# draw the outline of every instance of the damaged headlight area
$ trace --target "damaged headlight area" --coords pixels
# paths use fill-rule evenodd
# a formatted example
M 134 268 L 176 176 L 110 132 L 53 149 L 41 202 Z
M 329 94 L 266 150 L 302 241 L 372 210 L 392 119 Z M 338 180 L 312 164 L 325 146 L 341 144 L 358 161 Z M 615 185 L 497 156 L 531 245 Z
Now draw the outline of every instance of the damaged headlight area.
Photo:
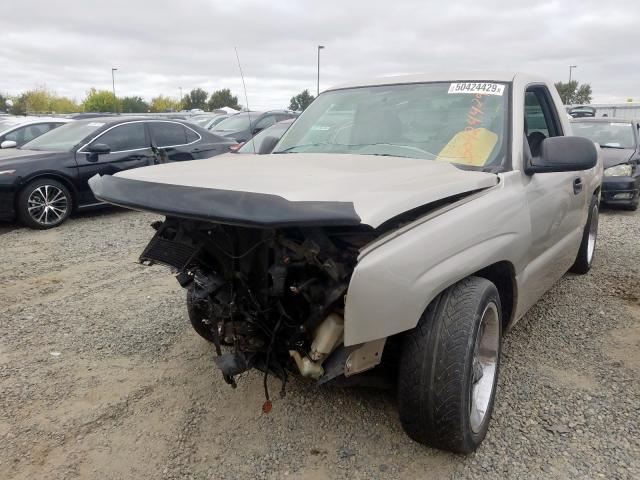
M 338 376 L 348 369 L 348 352 L 343 348 L 345 294 L 361 247 L 377 237 L 373 230 L 365 226 L 264 229 L 225 225 L 171 218 L 153 225 L 157 232 L 139 259 L 146 264 L 161 263 L 176 269 L 178 282 L 189 291 L 190 312 L 198 317 L 207 331 L 206 337 L 215 344 L 217 353 L 216 363 L 228 383 L 235 385 L 235 377 L 250 368 L 257 368 L 265 373 L 265 394 L 269 402 L 266 377 L 270 373 L 282 379 L 283 393 L 288 373 L 293 372 L 322 381 Z M 343 367 L 333 369 L 328 359 L 333 355 Z M 232 346 L 230 353 L 223 353 L 221 345 Z
M 631 176 L 633 170 L 632 165 L 628 164 L 622 164 L 611 167 L 604 169 L 604 176 L 610 177 L 627 176 Z

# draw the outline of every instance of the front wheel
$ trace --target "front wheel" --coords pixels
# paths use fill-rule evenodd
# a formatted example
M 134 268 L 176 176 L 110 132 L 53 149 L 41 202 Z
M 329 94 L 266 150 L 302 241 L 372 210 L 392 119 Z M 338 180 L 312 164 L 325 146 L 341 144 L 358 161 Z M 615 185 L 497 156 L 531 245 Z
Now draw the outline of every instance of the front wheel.
M 207 311 L 200 308 L 194 298 L 194 287 L 193 282 L 186 292 L 186 299 L 188 315 L 193 328 L 200 336 L 210 342 L 215 342 L 215 337 L 210 326 L 207 322 Z
M 585 274 L 589 271 L 592 265 L 595 254 L 595 249 L 598 231 L 599 215 L 599 205 L 598 196 L 594 195 L 591 200 L 589 208 L 589 212 L 586 224 L 583 231 L 583 235 L 576 259 L 570 270 L 572 273 Z
M 72 208 L 72 197 L 67 187 L 60 182 L 49 178 L 44 178 L 35 180 L 27 185 L 20 193 L 17 200 L 17 209 L 19 218 L 24 225 L 36 229 L 46 229 L 56 227 L 63 223 L 67 219 L 71 212 Z
M 476 449 L 486 435 L 494 403 L 501 349 L 502 320 L 500 298 L 494 283 L 479 277 L 469 277 L 454 285 L 439 295 L 429 306 L 421 318 L 417 327 L 406 334 L 403 344 L 399 369 L 398 392 L 398 405 L 401 423 L 409 436 L 419 442 L 429 446 L 454 452 L 468 453 Z

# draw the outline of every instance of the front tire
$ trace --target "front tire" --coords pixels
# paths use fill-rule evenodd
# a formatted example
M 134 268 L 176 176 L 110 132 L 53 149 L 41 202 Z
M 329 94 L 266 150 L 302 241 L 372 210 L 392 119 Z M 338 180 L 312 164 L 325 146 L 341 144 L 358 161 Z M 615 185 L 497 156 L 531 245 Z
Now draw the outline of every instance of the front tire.
M 207 320 L 207 313 L 198 307 L 197 303 L 194 300 L 194 288 L 193 284 L 187 289 L 186 296 L 187 309 L 189 318 L 193 328 L 200 336 L 208 341 L 213 343 L 215 340 L 214 334 L 212 332 L 209 324 L 204 322 Z
M 73 207 L 72 202 L 72 197 L 67 187 L 63 184 L 53 179 L 47 178 L 35 179 L 24 187 L 18 196 L 17 203 L 17 211 L 19 219 L 23 225 L 35 229 L 47 229 L 56 227 L 63 223 L 69 216 Z
M 407 434 L 415 440 L 429 446 L 454 452 L 467 453 L 474 451 L 486 436 L 494 403 L 501 349 L 502 319 L 500 298 L 494 283 L 479 277 L 469 277 L 454 285 L 442 293 L 429 305 L 416 328 L 407 333 L 404 339 L 399 367 L 398 394 L 398 406 L 401 423 Z
M 584 229 L 582 239 L 576 259 L 569 272 L 580 274 L 586 274 L 591 268 L 595 254 L 595 249 L 597 237 L 599 216 L 599 205 L 598 196 L 594 195 L 590 202 L 588 219 Z

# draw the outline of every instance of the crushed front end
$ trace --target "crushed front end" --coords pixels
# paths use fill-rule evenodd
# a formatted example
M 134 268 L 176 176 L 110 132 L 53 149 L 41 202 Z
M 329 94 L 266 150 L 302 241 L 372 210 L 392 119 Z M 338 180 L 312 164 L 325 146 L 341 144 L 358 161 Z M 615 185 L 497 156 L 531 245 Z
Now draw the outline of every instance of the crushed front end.
M 342 348 L 344 325 L 343 317 L 346 291 L 361 247 L 377 237 L 374 230 L 366 226 L 251 228 L 168 217 L 165 221 L 153 224 L 157 231 L 139 259 L 145 264 L 160 263 L 176 269 L 178 282 L 188 290 L 187 298 L 191 319 L 215 345 L 218 355 L 215 361 L 228 383 L 235 385 L 235 377 L 250 368 L 257 368 L 265 373 L 265 393 L 269 401 L 266 376 L 270 373 L 280 378 L 284 387 L 289 371 L 322 381 L 345 373 L 339 368 L 326 372 L 324 363 L 331 354 Z M 222 345 L 230 346 L 227 353 L 223 353 Z M 344 366 L 346 356 L 336 363 Z

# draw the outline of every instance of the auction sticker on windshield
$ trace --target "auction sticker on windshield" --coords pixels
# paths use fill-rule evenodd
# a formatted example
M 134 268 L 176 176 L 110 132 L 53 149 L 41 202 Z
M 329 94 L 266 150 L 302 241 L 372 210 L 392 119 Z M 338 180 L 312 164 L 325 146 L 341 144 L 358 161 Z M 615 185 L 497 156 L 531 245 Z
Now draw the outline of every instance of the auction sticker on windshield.
M 503 96 L 505 85 L 494 83 L 486 83 L 466 82 L 464 83 L 451 83 L 448 92 L 450 94 L 460 93 L 481 94 L 496 95 Z

